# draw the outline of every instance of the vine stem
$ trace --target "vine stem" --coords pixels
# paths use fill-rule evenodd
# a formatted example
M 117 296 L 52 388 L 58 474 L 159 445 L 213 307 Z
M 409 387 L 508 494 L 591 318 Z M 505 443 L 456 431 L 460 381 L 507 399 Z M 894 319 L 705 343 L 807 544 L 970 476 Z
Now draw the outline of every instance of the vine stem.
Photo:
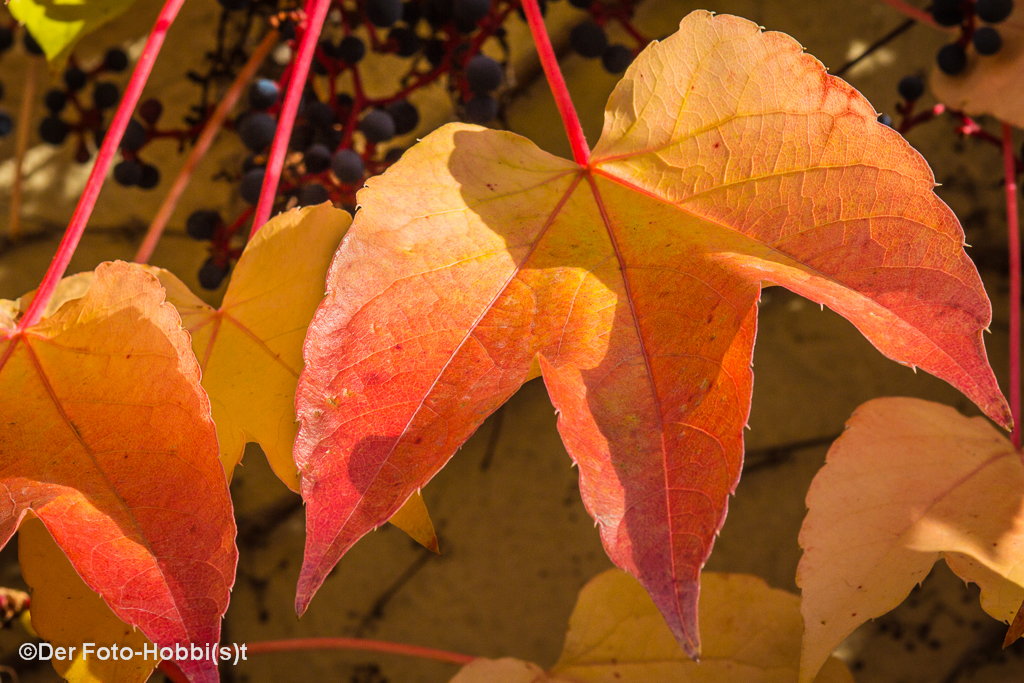
M 1017 450 L 1021 450 L 1021 258 L 1021 253 L 1017 197 L 1016 162 L 1013 151 L 1012 128 L 1010 124 L 1002 123 L 1002 141 L 1009 241 L 1010 299 L 1010 401 L 1013 424 L 1012 442 Z
M 33 106 L 35 100 L 37 85 L 39 78 L 39 65 L 43 60 L 39 58 L 31 58 L 29 65 L 19 111 L 14 170 L 14 176 L 9 211 L 8 236 L 13 242 L 21 238 L 21 215 L 23 187 L 24 158 L 28 148 Z
M 154 250 L 180 199 L 190 182 L 196 167 L 208 151 L 230 112 L 240 97 L 246 85 L 250 82 L 261 65 L 278 41 L 279 35 L 277 30 L 272 29 L 265 35 L 206 122 L 189 155 L 150 225 L 146 235 L 133 260 L 138 263 L 146 263 L 151 257 Z
M 125 130 L 138 102 L 169 29 L 185 0 L 167 0 L 159 14 L 98 153 L 97 158 L 64 236 L 35 296 L 18 325 L 18 329 L 22 331 L 31 327 L 39 321 L 60 280 L 64 275 L 97 201 L 105 179 L 117 151 Z
M 589 166 L 590 152 L 576 111 L 574 107 L 544 23 L 537 0 L 522 0 L 522 5 L 540 60 L 542 67 L 554 96 L 555 102 L 567 133 L 575 162 L 582 166 Z
M 321 637 L 317 638 L 293 639 L 251 643 L 247 644 L 247 653 L 256 654 L 322 649 L 336 649 L 368 651 L 423 658 L 464 666 L 478 658 L 473 656 L 420 646 L 357 638 L 333 637 Z
M 880 0 L 904 15 L 939 30 L 948 31 L 952 30 L 956 27 L 949 28 L 938 25 L 932 15 L 927 11 L 914 6 L 902 0 Z
M 280 113 L 276 130 L 265 172 L 259 201 L 256 210 L 250 237 L 269 219 L 289 144 L 293 127 L 319 37 L 331 4 L 331 0 L 308 0 L 306 5 L 307 25 L 294 61 L 294 66 Z

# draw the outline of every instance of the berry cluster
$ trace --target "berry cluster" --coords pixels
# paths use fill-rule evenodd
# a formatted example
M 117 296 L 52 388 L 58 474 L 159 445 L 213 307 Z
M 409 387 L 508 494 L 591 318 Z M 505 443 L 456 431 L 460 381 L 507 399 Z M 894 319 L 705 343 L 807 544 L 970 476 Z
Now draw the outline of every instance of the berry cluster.
M 570 37 L 571 46 L 576 53 L 585 58 L 601 60 L 602 65 L 607 72 L 617 74 L 625 71 L 639 52 L 646 46 L 649 40 L 638 32 L 630 21 L 634 11 L 634 0 L 629 0 L 616 4 L 608 4 L 595 0 L 569 0 L 570 4 L 589 13 L 590 17 L 573 28 Z M 610 21 L 617 22 L 634 40 L 636 44 L 633 48 L 617 43 L 610 43 L 606 31 L 606 27 Z
M 933 0 L 930 10 L 932 16 L 939 25 L 949 27 L 960 26 L 960 36 L 958 40 L 942 47 L 939 51 L 936 59 L 939 69 L 949 76 L 959 75 L 965 71 L 969 63 L 967 50 L 968 46 L 973 45 L 975 52 L 982 57 L 994 55 L 1001 50 L 1003 43 L 1002 37 L 997 28 L 991 25 L 1001 23 L 1009 17 L 1013 9 L 1013 0 Z
M 408 137 L 419 125 L 420 113 L 410 98 L 417 90 L 434 83 L 445 83 L 461 119 L 483 125 L 501 117 L 503 89 L 509 81 L 505 22 L 513 12 L 523 15 L 517 0 L 336 0 L 320 37 L 291 137 L 275 203 L 281 208 L 331 201 L 353 212 L 356 192 L 367 177 L 380 173 L 401 156 Z M 276 64 L 250 86 L 247 109 L 234 122 L 239 137 L 250 153 L 238 177 L 240 197 L 252 206 L 258 203 L 270 147 L 275 137 L 285 87 L 290 76 L 290 61 L 304 31 L 304 16 L 294 11 L 272 11 L 265 19 L 280 32 L 282 43 L 274 53 Z M 253 212 L 252 207 L 229 223 L 216 212 L 204 209 L 189 216 L 188 235 L 211 242 L 211 256 L 199 274 L 203 287 L 218 288 L 237 255 L 231 239 Z M 600 55 L 609 71 L 623 71 L 633 59 L 634 51 L 624 46 L 608 46 L 602 26 L 612 20 L 628 25 L 633 6 L 569 0 L 591 12 L 604 43 Z M 406 61 L 394 91 L 385 96 L 370 96 L 364 87 L 360 69 L 368 60 L 386 56 Z M 251 0 L 219 0 L 225 12 L 252 11 L 260 7 Z M 648 41 L 633 30 L 640 48 Z

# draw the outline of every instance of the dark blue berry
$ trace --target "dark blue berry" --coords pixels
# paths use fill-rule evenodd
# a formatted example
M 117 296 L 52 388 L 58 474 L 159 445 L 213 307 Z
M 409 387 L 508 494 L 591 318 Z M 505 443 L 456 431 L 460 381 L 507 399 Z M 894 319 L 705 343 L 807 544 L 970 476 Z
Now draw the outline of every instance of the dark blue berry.
M 965 51 L 963 47 L 956 43 L 951 43 L 941 48 L 938 53 L 936 59 L 939 69 L 948 75 L 953 76 L 962 73 L 965 69 L 967 65 L 967 59 Z
M 353 65 L 362 60 L 366 53 L 366 48 L 365 44 L 362 40 L 355 36 L 350 35 L 343 38 L 338 45 L 337 50 L 337 57 L 348 64 Z
M 387 106 L 387 111 L 393 118 L 395 122 L 395 135 L 403 135 L 413 131 L 419 123 L 419 116 L 417 108 L 406 100 L 399 100 Z
M 403 13 L 403 9 L 401 0 L 367 0 L 365 6 L 367 18 L 377 27 L 386 28 L 393 25 L 402 18 Z
M 298 202 L 299 206 L 308 206 L 317 205 L 329 201 L 329 194 L 326 188 L 322 185 L 318 183 L 311 183 L 301 188 L 298 198 Z
M 978 17 L 983 21 L 990 23 L 999 23 L 1005 20 L 1012 13 L 1013 7 L 1013 0 L 977 0 L 975 11 Z
M 59 114 L 65 108 L 67 101 L 66 93 L 60 89 L 55 88 L 48 91 L 44 97 L 44 103 L 47 109 L 53 114 Z
M 217 228 L 221 225 L 222 221 L 220 214 L 216 211 L 212 210 L 199 210 L 192 213 L 188 218 L 186 222 L 186 232 L 189 237 L 198 240 L 210 240 L 214 235 Z
M 577 53 L 586 58 L 596 58 L 601 57 L 608 46 L 607 36 L 603 28 L 591 20 L 587 20 L 573 28 L 570 35 L 570 44 Z
M 14 42 L 14 34 L 12 30 L 6 27 L 0 27 L 0 53 L 10 49 Z
M 129 187 L 137 185 L 141 179 L 143 170 L 142 165 L 136 161 L 132 160 L 123 160 L 114 167 L 113 176 L 115 181 L 122 186 Z
M 93 100 L 94 104 L 97 108 L 102 110 L 111 108 L 117 105 L 120 95 L 119 89 L 116 84 L 109 82 L 99 82 L 95 84 L 93 92 Z
M 45 118 L 41 121 L 39 130 L 41 139 L 48 144 L 57 145 L 62 144 L 70 132 L 70 125 L 61 119 L 55 116 L 50 116 Z
M 335 153 L 331 160 L 331 167 L 332 171 L 339 181 L 344 184 L 351 185 L 358 183 L 363 179 L 364 169 L 364 163 L 360 155 L 351 149 L 342 149 Z
M 262 151 L 272 143 L 276 132 L 277 123 L 274 117 L 264 112 L 254 112 L 245 116 L 238 129 L 240 139 L 247 148 L 255 152 Z
M 303 159 L 307 172 L 317 174 L 327 170 L 331 165 L 331 152 L 324 144 L 313 144 L 304 151 Z
M 63 77 L 65 83 L 70 91 L 76 92 L 82 89 L 85 85 L 87 81 L 87 74 L 82 70 L 76 67 L 70 67 L 65 72 Z
M 465 72 L 467 83 L 472 91 L 479 94 L 487 94 L 497 89 L 501 84 L 504 78 L 504 71 L 500 63 L 490 57 L 477 54 L 466 63 Z
M 985 26 L 977 29 L 972 37 L 972 41 L 977 52 L 982 55 L 987 56 L 993 55 L 999 52 L 1003 45 L 1002 37 L 997 29 Z
M 919 76 L 913 75 L 909 75 L 902 78 L 898 85 L 898 90 L 900 97 L 907 101 L 915 101 L 923 95 L 925 88 L 924 82 Z
M 276 82 L 265 78 L 260 78 L 253 82 L 249 90 L 249 99 L 250 105 L 253 109 L 262 110 L 268 109 L 276 103 L 280 94 L 280 89 Z
M 0 137 L 5 137 L 13 131 L 14 125 L 13 119 L 9 113 L 0 111 Z
M 120 144 L 120 149 L 132 152 L 136 152 L 144 146 L 148 138 L 147 132 L 144 126 L 135 119 L 131 119 L 126 128 Z
M 202 265 L 198 273 L 198 280 L 201 287 L 208 290 L 215 290 L 219 288 L 228 274 L 228 268 L 224 265 L 219 264 L 214 257 L 210 256 Z
M 386 141 L 394 137 L 396 130 L 394 118 L 387 111 L 379 109 L 374 109 L 363 116 L 358 125 L 358 129 L 365 137 L 368 142 L 376 144 Z
M 633 61 L 634 56 L 631 50 L 624 45 L 618 44 L 613 44 L 606 48 L 601 57 L 603 66 L 606 71 L 613 74 L 623 73 Z
M 257 204 L 259 200 L 265 173 L 264 167 L 257 167 L 247 171 L 243 176 L 239 186 L 239 193 L 243 200 L 253 205 Z
M 106 70 L 113 72 L 120 72 L 125 70 L 128 65 L 128 56 L 124 50 L 117 48 L 111 48 L 105 53 L 103 65 Z

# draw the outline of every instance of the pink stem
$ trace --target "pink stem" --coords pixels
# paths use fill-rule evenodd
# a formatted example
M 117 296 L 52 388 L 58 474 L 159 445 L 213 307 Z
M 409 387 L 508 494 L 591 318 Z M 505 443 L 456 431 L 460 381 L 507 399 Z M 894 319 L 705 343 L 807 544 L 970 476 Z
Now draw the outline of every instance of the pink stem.
M 464 666 L 478 658 L 473 656 L 425 647 L 358 638 L 328 637 L 282 640 L 251 643 L 246 646 L 249 654 L 285 652 L 319 649 L 340 649 L 370 651 L 430 659 Z
M 1021 319 L 1021 254 L 1017 197 L 1016 164 L 1013 151 L 1012 128 L 1008 123 L 1002 123 L 1003 156 L 1005 173 L 1007 216 L 1009 231 L 1010 307 L 1010 403 L 1013 422 L 1012 441 L 1018 452 L 1021 448 Z
M 86 185 L 65 234 L 36 294 L 18 325 L 19 330 L 28 329 L 38 322 L 68 266 L 96 203 L 108 171 L 117 152 L 121 139 L 135 109 L 169 29 L 185 0 L 167 0 L 159 14 L 102 144 Z
M 941 26 L 936 23 L 932 15 L 925 10 L 916 7 L 902 0 L 880 0 L 906 16 L 940 30 L 951 30 L 950 28 Z
M 522 5 L 545 74 L 555 99 L 556 104 L 566 130 L 572 150 L 574 161 L 582 166 L 589 166 L 590 152 L 578 116 L 574 107 L 552 46 L 538 5 L 536 0 L 523 0 Z
M 257 207 L 250 237 L 269 219 L 298 109 L 318 40 L 332 0 L 308 0 L 306 5 L 307 23 L 295 60 L 282 108 L 279 114 L 277 127 L 266 169 L 260 197 Z
M 195 144 L 153 220 L 141 245 L 134 259 L 138 263 L 146 263 L 150 258 L 181 197 L 188 185 L 196 167 L 208 151 L 229 113 L 240 97 L 242 92 L 278 41 L 278 31 L 272 30 L 266 34 L 219 103 L 205 124 Z

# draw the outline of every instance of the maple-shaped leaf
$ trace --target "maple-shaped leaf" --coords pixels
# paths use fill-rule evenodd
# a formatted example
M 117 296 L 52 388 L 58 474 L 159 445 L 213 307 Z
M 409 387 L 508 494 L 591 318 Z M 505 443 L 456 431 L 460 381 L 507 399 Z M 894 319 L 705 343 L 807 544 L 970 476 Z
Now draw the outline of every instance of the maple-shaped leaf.
M 569 629 L 559 661 L 547 672 L 530 662 L 509 658 L 496 660 L 478 659 L 463 668 L 451 683 L 702 683 L 793 683 L 799 667 L 802 626 L 799 596 L 769 587 L 763 579 L 749 575 L 706 572 L 702 575 L 701 610 L 705 639 L 704 662 L 693 662 L 680 647 L 651 600 L 634 578 L 618 570 L 607 570 L 590 581 L 582 589 L 570 620 Z M 831 657 L 814 683 L 854 683 L 851 674 L 842 662 Z
M 227 607 L 237 560 L 234 519 L 207 398 L 199 383 L 199 369 L 175 309 L 164 301 L 164 291 L 155 277 L 130 265 L 118 262 L 99 266 L 90 290 L 23 332 L 9 327 L 0 331 L 0 547 L 8 541 L 29 511 L 38 516 L 89 588 L 100 595 L 116 616 L 161 646 L 219 643 L 220 619 Z M 179 664 L 192 681 L 217 681 L 216 662 L 188 661 Z
M 934 177 L 923 159 L 893 130 L 878 123 L 871 104 L 782 33 L 763 33 L 750 21 L 698 11 L 685 18 L 676 34 L 642 52 L 608 100 L 603 134 L 587 167 L 552 156 L 517 135 L 453 123 L 431 134 L 358 194 L 360 210 L 330 269 L 328 292 L 310 327 L 296 402 L 301 426 L 295 452 L 307 511 L 306 553 L 296 599 L 300 614 L 342 554 L 429 480 L 484 419 L 516 391 L 539 361 L 568 452 L 580 468 L 580 491 L 612 561 L 641 580 L 688 653 L 699 652 L 696 612 L 699 576 L 738 480 L 751 395 L 751 359 L 761 283 L 782 285 L 846 316 L 885 355 L 948 380 L 1004 426 L 1011 417 L 985 357 L 982 335 L 991 310 L 956 218 L 933 192 Z
M 1010 17 L 994 26 L 1002 40 L 1002 47 L 996 54 L 988 56 L 978 54 L 971 44 L 966 47 L 968 58 L 967 67 L 962 73 L 952 76 L 944 73 L 934 65 L 930 77 L 930 88 L 937 99 L 948 106 L 972 116 L 990 115 L 1019 127 L 1024 127 L 1024 99 L 1016 95 L 1024 78 L 1024 4 L 1018 2 Z
M 812 482 L 807 498 L 808 512 L 799 536 L 803 552 L 796 580 L 801 589 L 805 631 L 800 681 L 809 681 L 830 652 L 859 625 L 896 607 L 927 575 L 940 556 L 963 580 L 979 584 L 983 609 L 996 619 L 1010 623 L 1024 599 L 1024 464 L 1009 440 L 982 417 L 967 418 L 948 406 L 910 398 L 876 399 L 860 406 L 848 422 L 846 431 L 830 448 L 826 463 Z
M 31 605 L 32 629 L 55 648 L 62 647 L 71 654 L 64 657 L 51 657 L 51 663 L 58 674 L 71 683 L 144 683 L 159 662 L 155 656 L 145 656 L 145 649 L 154 647 L 143 633 L 118 618 L 100 596 L 88 588 L 37 517 L 29 517 L 22 522 L 18 530 L 19 558 L 23 577 L 32 590 Z M 83 655 L 83 643 L 93 643 L 99 646 L 128 647 L 144 656 L 98 659 L 94 653 Z

